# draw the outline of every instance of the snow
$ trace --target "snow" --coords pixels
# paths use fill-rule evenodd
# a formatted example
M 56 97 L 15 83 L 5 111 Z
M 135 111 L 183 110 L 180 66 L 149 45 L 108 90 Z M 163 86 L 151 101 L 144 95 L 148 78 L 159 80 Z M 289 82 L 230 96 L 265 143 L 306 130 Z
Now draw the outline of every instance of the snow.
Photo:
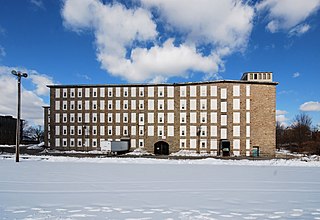
M 84 158 L 41 156 L 30 156 L 22 155 L 19 163 L 14 163 L 14 155 L 0 155 L 0 219 L 133 219 L 282 219 L 320 219 L 320 162 L 310 156 L 308 161 L 294 160 L 227 160 L 215 159 L 179 160 L 136 158 Z

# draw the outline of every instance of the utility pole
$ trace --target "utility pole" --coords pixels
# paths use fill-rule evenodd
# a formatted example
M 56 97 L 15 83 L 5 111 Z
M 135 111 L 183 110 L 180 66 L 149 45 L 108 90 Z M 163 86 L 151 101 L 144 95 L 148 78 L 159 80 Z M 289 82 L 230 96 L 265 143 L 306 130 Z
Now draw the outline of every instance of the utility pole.
M 16 134 L 16 162 L 19 162 L 19 153 L 20 135 L 20 123 L 21 105 L 21 77 L 25 77 L 25 79 L 28 75 L 27 73 L 23 73 L 19 71 L 13 70 L 12 69 L 11 73 L 16 76 L 17 76 L 18 82 L 18 100 L 17 117 Z

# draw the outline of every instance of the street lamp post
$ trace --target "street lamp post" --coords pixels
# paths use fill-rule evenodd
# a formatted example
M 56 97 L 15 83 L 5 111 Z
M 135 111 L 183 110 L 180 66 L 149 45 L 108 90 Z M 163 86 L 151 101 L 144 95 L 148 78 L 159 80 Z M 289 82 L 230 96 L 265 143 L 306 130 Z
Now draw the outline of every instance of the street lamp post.
M 13 70 L 12 69 L 11 73 L 16 76 L 17 76 L 18 82 L 18 102 L 17 117 L 16 134 L 16 162 L 19 162 L 19 153 L 20 135 L 20 123 L 21 105 L 21 77 L 25 77 L 25 79 L 28 75 L 27 73 L 23 73 L 19 71 Z

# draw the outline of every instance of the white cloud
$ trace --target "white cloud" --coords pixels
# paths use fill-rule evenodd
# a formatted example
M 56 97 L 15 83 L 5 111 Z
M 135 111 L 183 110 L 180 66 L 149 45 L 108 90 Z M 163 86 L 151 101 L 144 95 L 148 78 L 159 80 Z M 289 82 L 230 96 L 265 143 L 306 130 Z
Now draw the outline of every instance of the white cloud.
M 50 82 L 52 84 L 50 77 L 40 74 L 33 70 L 28 70 L 24 68 L 14 67 L 0 66 L 0 92 L 1 96 L 0 101 L 0 115 L 11 115 L 16 117 L 17 113 L 17 80 L 15 76 L 10 73 L 14 69 L 18 71 L 26 72 L 30 75 L 26 78 L 22 78 L 21 109 L 21 118 L 27 121 L 32 124 L 43 125 L 43 110 L 42 106 L 47 104 L 43 101 L 43 96 L 48 95 L 48 89 L 44 88 L 46 83 Z M 31 83 L 36 89 L 27 89 L 24 85 Z
M 283 110 L 276 110 L 276 115 L 284 115 L 288 113 L 287 111 Z
M 287 31 L 288 29 L 293 34 L 303 34 L 309 30 L 310 26 L 306 24 L 302 24 L 308 17 L 317 11 L 320 7 L 320 0 L 306 0 L 308 1 L 302 0 L 264 0 L 256 5 L 257 11 L 267 11 L 268 15 L 268 23 L 266 28 L 273 33 L 283 30 Z
M 42 96 L 46 96 L 49 95 L 49 87 L 48 89 L 47 85 L 53 85 L 54 83 L 51 77 L 48 76 L 43 74 L 40 74 L 35 71 L 31 71 L 31 73 L 29 76 L 32 81 L 32 82 L 36 87 L 37 88 L 33 91 L 38 95 Z
M 219 70 L 223 70 L 223 58 L 231 53 L 245 49 L 252 29 L 252 23 L 254 12 L 253 8 L 239 1 L 229 0 L 224 1 L 212 0 L 194 0 L 186 1 L 182 4 L 175 1 L 142 0 L 142 7 L 127 8 L 118 3 L 104 4 L 97 0 L 83 0 L 80 5 L 77 0 L 66 0 L 63 5 L 62 14 L 65 27 L 77 32 L 88 31 L 93 31 L 95 35 L 95 41 L 97 48 L 97 58 L 102 68 L 113 75 L 118 76 L 129 81 L 164 81 L 171 77 L 176 76 L 188 77 L 189 73 L 198 71 L 204 73 L 207 78 L 214 77 Z M 155 19 L 152 14 L 153 8 L 157 8 L 160 15 L 160 20 L 165 23 L 165 33 L 156 31 L 159 19 Z M 205 45 L 211 45 L 212 49 L 204 55 L 198 48 Z M 173 29 L 178 33 L 186 34 L 186 38 L 181 40 L 169 30 Z
M 310 29 L 310 25 L 306 24 L 300 24 L 302 25 L 298 25 L 290 30 L 289 32 L 289 36 L 300 36 L 305 33 Z
M 287 123 L 289 119 L 285 116 L 288 112 L 284 110 L 276 110 L 276 121 L 280 123 L 281 126 L 288 126 L 288 123 Z
M 293 73 L 292 77 L 295 78 L 299 77 L 300 75 L 300 73 L 298 72 L 294 72 L 296 73 Z
M 320 111 L 320 102 L 310 101 L 308 102 L 306 102 L 301 105 L 300 108 L 301 111 Z

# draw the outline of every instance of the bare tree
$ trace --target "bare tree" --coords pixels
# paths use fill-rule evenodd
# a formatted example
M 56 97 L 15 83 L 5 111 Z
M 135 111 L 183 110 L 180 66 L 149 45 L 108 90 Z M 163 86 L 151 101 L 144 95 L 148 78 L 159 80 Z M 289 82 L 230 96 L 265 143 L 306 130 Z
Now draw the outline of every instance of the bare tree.
M 291 127 L 292 131 L 292 138 L 294 142 L 299 146 L 297 147 L 302 147 L 302 143 L 306 142 L 311 140 L 312 136 L 311 138 L 312 133 L 311 128 L 312 124 L 312 120 L 310 116 L 304 113 L 301 113 L 297 115 L 293 119 Z
M 24 129 L 24 136 L 36 141 L 41 142 L 44 140 L 44 131 L 42 127 L 43 126 L 37 125 L 39 126 L 29 126 L 27 125 Z

